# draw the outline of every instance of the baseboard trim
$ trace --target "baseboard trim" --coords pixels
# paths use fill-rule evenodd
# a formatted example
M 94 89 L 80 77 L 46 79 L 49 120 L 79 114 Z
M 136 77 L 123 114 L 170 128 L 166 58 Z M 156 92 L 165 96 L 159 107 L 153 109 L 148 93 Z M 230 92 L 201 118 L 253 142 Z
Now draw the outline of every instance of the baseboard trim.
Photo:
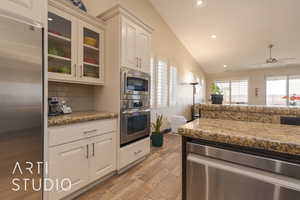
M 130 164 L 123 168 L 118 171 L 117 174 L 120 175 L 124 173 L 136 165 L 140 164 L 142 162 L 146 159 L 148 155 L 147 155 L 143 157 Z
M 98 180 L 92 183 L 77 191 L 76 191 L 68 196 L 62 199 L 65 200 L 72 200 L 76 198 L 77 197 L 78 197 L 86 192 L 87 192 L 93 188 L 97 185 L 114 176 L 117 174 L 117 171 L 114 171 L 109 174 Z

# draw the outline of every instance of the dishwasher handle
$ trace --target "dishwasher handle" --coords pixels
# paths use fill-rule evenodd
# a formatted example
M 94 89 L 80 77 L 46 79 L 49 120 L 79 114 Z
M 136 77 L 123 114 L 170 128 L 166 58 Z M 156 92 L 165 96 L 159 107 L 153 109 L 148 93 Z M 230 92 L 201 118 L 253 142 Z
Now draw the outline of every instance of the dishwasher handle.
M 187 157 L 187 162 L 192 162 L 196 164 L 202 165 L 229 172 L 237 174 L 265 182 L 270 183 L 274 185 L 280 186 L 285 188 L 289 188 L 298 191 L 300 191 L 300 180 L 273 173 L 260 170 L 231 163 L 224 161 L 211 158 L 204 156 L 198 155 L 193 153 L 189 153 Z

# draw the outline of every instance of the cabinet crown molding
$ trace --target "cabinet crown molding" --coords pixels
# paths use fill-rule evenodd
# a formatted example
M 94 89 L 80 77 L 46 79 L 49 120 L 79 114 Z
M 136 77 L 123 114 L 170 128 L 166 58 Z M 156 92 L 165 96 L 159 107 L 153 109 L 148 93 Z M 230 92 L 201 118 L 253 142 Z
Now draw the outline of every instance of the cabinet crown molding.
M 97 18 L 93 16 L 88 13 L 83 11 L 76 7 L 70 2 L 59 0 L 48 0 L 48 5 L 58 9 L 62 10 L 67 13 L 80 19 L 94 26 L 104 29 L 106 28 L 106 25 L 104 21 L 99 18 Z
M 104 20 L 102 21 L 107 21 L 114 17 L 118 15 L 124 16 L 128 18 L 132 21 L 141 26 L 147 31 L 151 34 L 153 31 L 154 33 L 154 28 L 145 23 L 139 18 L 135 15 L 129 10 L 122 5 L 120 4 L 118 4 L 103 13 L 97 16 L 97 18 Z

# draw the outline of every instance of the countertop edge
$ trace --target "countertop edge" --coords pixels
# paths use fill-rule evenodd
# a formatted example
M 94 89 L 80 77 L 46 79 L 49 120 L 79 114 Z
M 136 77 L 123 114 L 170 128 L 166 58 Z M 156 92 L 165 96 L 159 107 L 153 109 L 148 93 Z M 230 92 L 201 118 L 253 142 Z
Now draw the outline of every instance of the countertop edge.
M 287 143 L 274 140 L 270 140 L 262 138 L 257 138 L 242 136 L 231 136 L 219 133 L 211 133 L 198 130 L 191 129 L 185 128 L 179 128 L 178 130 L 178 134 L 187 137 L 194 139 L 199 139 L 208 141 L 213 142 L 221 143 L 231 145 L 235 145 L 256 149 L 275 152 L 280 153 L 292 155 L 300 156 L 300 145 L 295 144 L 291 142 L 292 143 Z M 192 134 L 190 133 L 193 132 Z
M 48 126 L 49 128 L 58 126 L 71 125 L 71 124 L 87 122 L 101 120 L 112 119 L 116 119 L 118 118 L 118 114 L 116 113 L 110 113 L 101 112 L 97 113 L 93 113 L 92 115 L 89 113 L 82 113 L 82 115 L 74 116 L 70 115 L 60 116 L 50 119 L 48 117 Z M 100 116 L 97 116 L 98 115 Z

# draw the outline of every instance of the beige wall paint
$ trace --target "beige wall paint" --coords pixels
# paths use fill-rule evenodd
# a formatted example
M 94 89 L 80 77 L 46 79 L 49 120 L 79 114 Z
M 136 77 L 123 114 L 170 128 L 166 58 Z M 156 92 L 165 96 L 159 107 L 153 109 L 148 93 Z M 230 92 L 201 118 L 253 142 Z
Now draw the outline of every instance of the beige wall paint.
M 270 68 L 266 69 L 241 71 L 232 72 L 228 72 L 213 74 L 208 74 L 207 77 L 207 96 L 209 99 L 210 93 L 210 87 L 212 83 L 216 80 L 220 80 L 243 79 L 248 79 L 249 81 L 249 104 L 254 105 L 265 105 L 266 99 L 266 86 L 265 81 L 267 76 L 293 75 L 300 75 L 300 66 L 292 66 L 290 67 Z M 255 97 L 255 88 L 259 88 L 259 95 Z
M 96 16 L 118 3 L 119 3 L 128 9 L 143 21 L 155 29 L 152 40 L 152 56 L 158 56 L 167 60 L 172 63 L 175 63 L 178 69 L 178 94 L 177 105 L 169 108 L 162 108 L 156 110 L 168 116 L 178 114 L 183 115 L 188 118 L 190 118 L 190 106 L 192 103 L 192 87 L 186 84 L 191 78 L 191 73 L 200 78 L 205 80 L 205 75 L 198 63 L 196 61 L 177 38 L 148 0 L 84 0 L 88 10 L 92 15 Z M 203 88 L 203 93 L 205 93 L 205 85 Z

